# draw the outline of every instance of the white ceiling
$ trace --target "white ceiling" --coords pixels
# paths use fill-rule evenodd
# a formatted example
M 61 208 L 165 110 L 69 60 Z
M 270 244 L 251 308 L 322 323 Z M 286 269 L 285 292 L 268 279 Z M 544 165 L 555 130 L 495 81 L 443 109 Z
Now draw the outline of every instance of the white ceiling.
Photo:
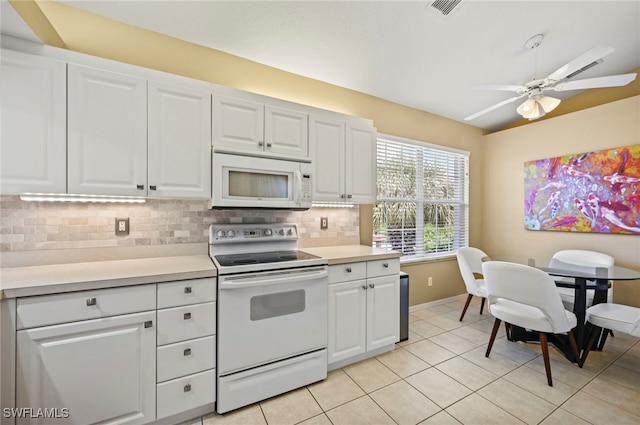
M 578 79 L 625 73 L 640 66 L 640 0 L 612 1 L 466 0 L 445 19 L 430 10 L 430 1 L 326 1 L 84 0 L 64 0 L 63 3 L 130 24 L 210 47 L 281 69 L 327 82 L 463 122 L 464 117 L 513 96 L 510 92 L 474 90 L 477 86 L 485 84 L 523 84 L 534 78 L 544 77 L 587 50 L 596 46 L 611 46 L 617 49 L 600 64 L 574 78 Z M 483 115 L 468 123 L 489 130 L 498 130 L 520 119 L 515 110 L 519 101 Z M 2 33 L 24 37 L 31 35 L 28 28 L 3 0 Z M 525 41 L 539 32 L 546 36 L 542 44 L 535 52 L 524 48 Z M 552 94 L 564 99 L 580 92 L 572 91 Z

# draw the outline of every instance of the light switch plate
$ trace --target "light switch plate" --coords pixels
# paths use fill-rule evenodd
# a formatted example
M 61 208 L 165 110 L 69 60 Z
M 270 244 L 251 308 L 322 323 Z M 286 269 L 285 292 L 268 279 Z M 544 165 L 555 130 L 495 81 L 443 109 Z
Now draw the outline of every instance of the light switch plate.
M 321 230 L 327 230 L 328 228 L 328 217 L 321 217 L 320 220 L 320 226 Z
M 115 232 L 116 236 L 122 236 L 129 235 L 129 218 L 116 218 L 115 221 Z

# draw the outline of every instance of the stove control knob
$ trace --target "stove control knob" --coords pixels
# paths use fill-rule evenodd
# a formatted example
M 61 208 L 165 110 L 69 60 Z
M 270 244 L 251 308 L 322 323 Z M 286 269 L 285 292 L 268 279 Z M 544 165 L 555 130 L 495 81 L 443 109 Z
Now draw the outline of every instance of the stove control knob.
M 280 229 L 278 232 L 279 235 L 284 235 L 284 229 Z
M 235 235 L 235 231 L 233 230 L 229 230 L 226 232 L 226 236 L 229 238 L 233 238 Z
M 287 235 L 290 236 L 292 236 L 292 230 L 290 229 L 287 230 Z
M 272 236 L 272 230 L 270 229 L 265 229 L 264 232 L 264 236 Z
M 222 230 L 218 230 L 216 234 L 217 237 L 220 238 L 224 238 L 225 236 L 225 232 Z

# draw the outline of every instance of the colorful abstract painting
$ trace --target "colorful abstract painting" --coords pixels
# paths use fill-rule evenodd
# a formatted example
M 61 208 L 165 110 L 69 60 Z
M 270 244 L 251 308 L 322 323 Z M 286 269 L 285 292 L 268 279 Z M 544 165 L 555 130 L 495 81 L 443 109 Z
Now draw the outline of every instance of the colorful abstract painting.
M 626 234 L 640 235 L 640 144 L 631 146 L 526 162 L 524 168 L 525 211 L 524 220 L 525 228 L 531 230 L 563 231 Z

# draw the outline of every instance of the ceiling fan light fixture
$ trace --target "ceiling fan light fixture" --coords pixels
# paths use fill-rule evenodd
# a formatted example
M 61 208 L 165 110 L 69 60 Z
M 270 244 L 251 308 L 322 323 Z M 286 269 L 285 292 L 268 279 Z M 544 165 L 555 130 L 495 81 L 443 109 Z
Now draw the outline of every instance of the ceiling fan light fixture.
M 537 100 L 541 105 L 545 112 L 548 113 L 552 111 L 560 104 L 561 100 L 559 99 L 547 96 L 545 96 L 538 100 Z
M 534 97 L 531 97 L 521 104 L 516 110 L 524 118 L 531 120 L 534 120 L 542 117 L 556 108 L 560 104 L 560 99 L 554 98 L 547 96 L 539 96 L 538 98 Z

